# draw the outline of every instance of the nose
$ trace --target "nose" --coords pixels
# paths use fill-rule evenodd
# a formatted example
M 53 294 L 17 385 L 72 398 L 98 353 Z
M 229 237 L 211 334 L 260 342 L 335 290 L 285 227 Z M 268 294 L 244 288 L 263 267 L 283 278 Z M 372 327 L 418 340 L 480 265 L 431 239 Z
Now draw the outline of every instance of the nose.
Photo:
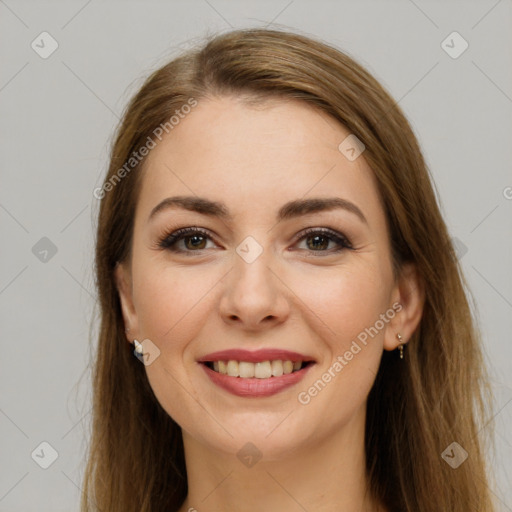
M 290 305 L 286 292 L 287 288 L 272 267 L 272 262 L 265 250 L 256 260 L 249 263 L 235 253 L 233 268 L 226 276 L 224 291 L 220 301 L 220 313 L 224 321 L 229 324 L 238 326 L 242 329 L 255 332 L 274 327 L 286 321 L 290 312 Z

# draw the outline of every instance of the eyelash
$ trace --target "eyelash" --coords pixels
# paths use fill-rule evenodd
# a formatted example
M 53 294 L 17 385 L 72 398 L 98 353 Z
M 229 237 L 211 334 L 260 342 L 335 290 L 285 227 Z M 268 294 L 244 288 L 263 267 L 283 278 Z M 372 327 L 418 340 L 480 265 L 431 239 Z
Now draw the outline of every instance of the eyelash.
M 172 252 L 186 254 L 192 256 L 193 252 L 201 254 L 206 249 L 194 250 L 184 250 L 176 249 L 175 245 L 180 241 L 197 234 L 202 235 L 207 238 L 212 239 L 210 232 L 198 227 L 186 227 L 166 234 L 158 241 L 158 248 L 168 250 Z M 312 253 L 326 253 L 330 255 L 334 253 L 338 253 L 346 249 L 350 250 L 354 249 L 349 239 L 341 233 L 328 228 L 309 228 L 298 234 L 294 242 L 295 243 L 299 242 L 313 235 L 321 235 L 338 244 L 339 248 L 335 250 L 311 250 Z

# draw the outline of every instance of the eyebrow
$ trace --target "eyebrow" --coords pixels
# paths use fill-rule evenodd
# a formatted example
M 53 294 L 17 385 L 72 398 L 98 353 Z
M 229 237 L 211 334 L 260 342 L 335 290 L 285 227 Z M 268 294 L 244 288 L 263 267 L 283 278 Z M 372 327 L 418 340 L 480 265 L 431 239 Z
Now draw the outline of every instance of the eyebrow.
M 345 199 L 337 197 L 331 197 L 329 198 L 314 198 L 293 200 L 283 205 L 279 210 L 277 214 L 277 221 L 282 221 L 313 213 L 324 211 L 330 211 L 336 209 L 343 209 L 354 214 L 364 223 L 368 225 L 368 221 L 359 207 L 353 203 Z M 166 198 L 153 208 L 148 218 L 148 222 L 160 212 L 169 208 L 176 207 L 190 211 L 213 217 L 217 217 L 227 222 L 233 221 L 233 216 L 224 203 L 210 200 L 195 196 L 176 196 Z

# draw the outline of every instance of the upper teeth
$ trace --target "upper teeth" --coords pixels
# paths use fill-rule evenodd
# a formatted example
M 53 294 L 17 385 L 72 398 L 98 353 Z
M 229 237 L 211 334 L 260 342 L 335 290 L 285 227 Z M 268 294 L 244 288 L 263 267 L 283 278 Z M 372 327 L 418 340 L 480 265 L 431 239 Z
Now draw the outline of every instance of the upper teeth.
M 278 377 L 284 374 L 289 374 L 302 368 L 302 361 L 293 362 L 289 360 L 282 361 L 282 360 L 266 361 L 254 363 L 242 361 L 230 360 L 228 361 L 213 361 L 213 369 L 219 373 L 234 377 L 249 378 L 270 378 L 271 376 Z

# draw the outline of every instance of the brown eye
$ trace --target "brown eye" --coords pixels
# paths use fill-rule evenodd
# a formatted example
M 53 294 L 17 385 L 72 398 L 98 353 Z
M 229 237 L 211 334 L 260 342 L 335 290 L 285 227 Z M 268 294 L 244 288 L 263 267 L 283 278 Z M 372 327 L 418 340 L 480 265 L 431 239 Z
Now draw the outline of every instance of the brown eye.
M 208 248 L 206 245 L 211 238 L 208 232 L 200 228 L 190 227 L 192 228 L 183 228 L 164 236 L 158 244 L 159 247 L 177 253 L 188 253 L 199 252 Z
M 203 249 L 206 247 L 204 246 L 206 239 L 207 238 L 202 235 L 191 235 L 193 236 L 189 236 L 183 237 L 183 240 L 186 240 L 185 245 L 188 249 Z
M 329 238 L 323 235 L 315 235 L 313 236 L 309 236 L 305 238 L 309 241 L 312 241 L 312 244 L 308 243 L 308 247 L 313 250 L 317 250 L 326 249 L 329 244 Z
M 315 253 L 325 253 L 330 254 L 339 252 L 345 249 L 354 249 L 347 237 L 340 233 L 326 228 L 311 228 L 302 233 L 298 241 L 300 242 L 304 240 L 306 241 L 307 251 Z M 329 244 L 333 244 L 334 248 L 329 249 Z

